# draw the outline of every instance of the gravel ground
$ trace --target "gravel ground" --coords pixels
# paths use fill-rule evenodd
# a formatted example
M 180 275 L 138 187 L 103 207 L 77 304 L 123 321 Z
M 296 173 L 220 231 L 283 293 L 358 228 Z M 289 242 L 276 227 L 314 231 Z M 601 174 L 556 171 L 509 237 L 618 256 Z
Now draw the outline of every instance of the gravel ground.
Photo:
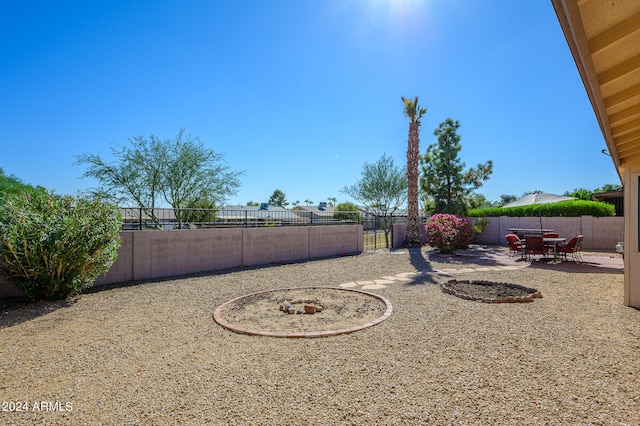
M 582 424 L 627 425 L 640 424 L 640 311 L 623 306 L 623 275 L 619 269 L 517 263 L 495 248 L 478 248 L 473 256 L 440 256 L 425 250 L 381 252 L 302 263 L 229 271 L 203 276 L 158 281 L 88 293 L 69 301 L 3 308 L 0 313 L 0 425 L 43 424 L 77 425 L 268 424 L 351 424 L 355 425 L 442 424 Z M 287 339 L 235 334 L 214 323 L 211 313 L 223 302 L 248 293 L 283 287 L 332 286 L 409 272 L 443 270 L 448 273 L 421 274 L 411 281 L 393 283 L 374 291 L 390 300 L 395 310 L 387 321 L 353 334 L 313 339 Z M 493 280 L 538 288 L 544 296 L 531 303 L 489 304 L 468 301 L 443 293 L 436 284 L 452 278 Z M 526 266 L 496 270 L 498 265 Z

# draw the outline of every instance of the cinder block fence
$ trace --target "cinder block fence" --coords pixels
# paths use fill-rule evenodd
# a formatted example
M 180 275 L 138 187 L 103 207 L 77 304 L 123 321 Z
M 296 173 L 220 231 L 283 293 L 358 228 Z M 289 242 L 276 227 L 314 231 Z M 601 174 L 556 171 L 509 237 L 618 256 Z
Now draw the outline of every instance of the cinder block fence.
M 161 278 L 214 271 L 235 267 L 308 260 L 345 254 L 357 254 L 363 252 L 363 225 L 330 225 L 328 226 L 306 226 L 251 228 L 223 228 L 157 231 L 124 231 L 120 233 L 122 242 L 117 260 L 106 275 L 98 278 L 94 284 L 96 286 L 107 284 Z M 21 293 L 0 276 L 0 297 L 18 297 Z
M 578 235 L 583 235 L 583 249 L 611 250 L 613 252 L 617 243 L 623 241 L 624 229 L 624 217 L 620 216 L 596 218 L 592 216 L 570 217 L 510 217 L 502 216 L 488 218 L 489 224 L 482 233 L 477 237 L 476 242 L 480 244 L 506 245 L 506 236 L 509 228 L 538 229 L 542 226 L 546 229 L 552 229 L 562 237 L 571 238 Z M 393 247 L 402 247 L 406 232 L 406 224 L 395 224 L 393 231 Z
M 162 278 L 215 271 L 235 267 L 308 260 L 344 254 L 355 254 L 363 252 L 363 225 L 328 225 L 323 226 L 260 227 L 256 228 L 224 228 L 154 231 L 123 231 L 121 235 L 122 243 L 117 260 L 106 275 L 98 278 L 93 285 L 98 285 Z M 563 237 L 584 236 L 583 249 L 615 250 L 616 242 L 623 241 L 624 217 L 597 218 L 590 216 L 576 217 L 542 217 L 543 228 L 553 229 Z M 489 217 L 489 225 L 475 242 L 482 244 L 506 245 L 505 236 L 510 228 L 540 228 L 540 217 Z M 403 247 L 407 224 L 395 224 L 393 230 L 393 248 Z M 18 297 L 21 293 L 0 276 L 0 297 Z

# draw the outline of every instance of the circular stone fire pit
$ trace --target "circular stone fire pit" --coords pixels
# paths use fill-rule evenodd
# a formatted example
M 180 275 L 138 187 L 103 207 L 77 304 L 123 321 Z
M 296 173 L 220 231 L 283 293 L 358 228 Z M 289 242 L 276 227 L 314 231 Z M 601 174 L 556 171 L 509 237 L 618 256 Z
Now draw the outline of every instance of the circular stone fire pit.
M 536 289 L 514 284 L 487 281 L 452 280 L 441 284 L 441 290 L 446 293 L 468 300 L 479 301 L 487 303 L 513 303 L 532 302 L 534 298 L 541 298 L 542 294 Z
M 388 318 L 392 312 L 392 306 L 389 300 L 379 295 L 358 290 L 328 287 L 307 287 L 303 288 L 284 288 L 249 294 L 228 301 L 216 308 L 213 317 L 214 321 L 223 327 L 237 333 L 278 337 L 300 338 L 307 337 L 322 337 L 351 333 L 377 324 Z

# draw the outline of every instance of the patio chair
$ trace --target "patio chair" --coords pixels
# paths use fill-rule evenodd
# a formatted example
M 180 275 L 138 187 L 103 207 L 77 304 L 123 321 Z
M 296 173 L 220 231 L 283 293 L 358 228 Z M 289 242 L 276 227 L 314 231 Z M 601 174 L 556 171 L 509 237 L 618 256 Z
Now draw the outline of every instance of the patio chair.
M 518 253 L 523 257 L 523 250 L 525 245 L 516 234 L 507 234 L 506 237 L 509 247 L 509 255 L 510 257 Z
M 526 238 L 526 242 L 524 252 L 530 260 L 531 255 L 547 255 L 547 249 L 543 241 L 543 237 L 538 235 L 536 236 L 532 235 L 528 235 Z
M 568 243 L 557 246 L 557 252 L 563 256 L 564 260 L 568 260 L 567 257 L 568 253 L 575 262 L 581 262 L 582 260 L 580 253 L 583 239 L 583 235 L 578 235 L 570 240 Z

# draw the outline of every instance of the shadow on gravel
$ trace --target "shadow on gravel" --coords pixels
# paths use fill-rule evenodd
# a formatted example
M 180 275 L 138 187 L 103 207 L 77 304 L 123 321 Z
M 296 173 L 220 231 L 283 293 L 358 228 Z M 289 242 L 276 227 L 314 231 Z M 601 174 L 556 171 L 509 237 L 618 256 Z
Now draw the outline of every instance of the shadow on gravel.
M 436 249 L 432 249 L 426 253 L 430 261 L 438 264 L 457 265 L 470 265 L 493 266 L 499 266 L 507 264 L 510 262 L 508 255 L 502 252 L 501 250 L 491 246 L 479 245 L 473 245 L 465 250 L 458 250 L 452 254 L 442 254 Z M 519 259 L 515 262 L 520 263 Z M 526 261 L 522 260 L 523 264 Z
M 23 298 L 14 298 L 12 299 L 0 299 L 0 329 L 9 327 L 20 324 L 56 311 L 59 309 L 67 307 L 76 303 L 76 299 L 61 300 L 57 301 L 45 301 L 31 302 Z
M 413 278 L 412 281 L 407 282 L 407 285 L 432 284 L 439 284 L 439 282 L 435 280 L 435 274 L 433 274 L 433 268 L 430 261 L 425 257 L 421 248 L 408 248 L 407 250 L 409 254 L 410 261 L 413 267 L 418 271 L 423 272 L 423 273 Z

